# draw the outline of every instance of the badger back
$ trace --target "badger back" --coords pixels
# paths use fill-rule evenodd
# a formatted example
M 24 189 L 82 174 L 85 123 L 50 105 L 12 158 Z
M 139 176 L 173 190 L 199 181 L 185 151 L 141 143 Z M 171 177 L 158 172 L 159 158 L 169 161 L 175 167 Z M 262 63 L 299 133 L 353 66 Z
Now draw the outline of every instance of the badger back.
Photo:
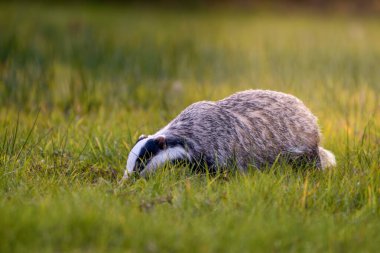
M 273 91 L 261 90 L 246 90 L 248 91 L 238 92 L 216 103 L 225 109 L 234 113 L 246 121 L 251 130 L 252 138 L 255 140 L 254 145 L 255 152 L 260 153 L 260 157 L 271 162 L 279 153 L 302 153 L 315 152 L 318 146 L 320 139 L 319 129 L 317 123 L 317 119 L 303 103 L 303 102 L 291 95 Z
M 188 151 L 193 160 L 197 162 L 206 162 L 208 166 L 217 167 L 224 167 L 236 161 L 240 163 L 238 166 L 243 167 L 249 162 L 254 154 L 250 153 L 249 147 L 254 141 L 249 137 L 250 127 L 246 122 L 241 120 L 233 113 L 213 102 L 206 101 L 203 101 L 192 104 L 187 108 L 166 127 L 159 133 L 176 138 L 183 139 L 188 147 Z

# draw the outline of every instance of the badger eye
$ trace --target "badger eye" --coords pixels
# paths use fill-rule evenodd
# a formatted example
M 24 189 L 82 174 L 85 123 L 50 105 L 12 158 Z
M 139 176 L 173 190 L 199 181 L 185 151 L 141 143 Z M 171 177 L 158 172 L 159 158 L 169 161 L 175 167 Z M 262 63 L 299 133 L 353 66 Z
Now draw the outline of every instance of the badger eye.
M 144 160 L 142 158 L 138 158 L 135 165 L 133 170 L 134 172 L 138 172 L 138 173 L 142 171 L 145 165 Z

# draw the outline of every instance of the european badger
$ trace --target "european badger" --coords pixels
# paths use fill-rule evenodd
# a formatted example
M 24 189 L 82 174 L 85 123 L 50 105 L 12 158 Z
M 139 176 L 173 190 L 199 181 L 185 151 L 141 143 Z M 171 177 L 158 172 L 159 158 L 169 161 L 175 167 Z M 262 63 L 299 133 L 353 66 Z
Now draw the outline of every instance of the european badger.
M 244 171 L 251 166 L 259 169 L 272 164 L 279 158 L 284 158 L 289 161 L 299 164 L 314 165 L 319 169 L 335 166 L 335 157 L 331 152 L 319 147 L 320 135 L 317 119 L 303 103 L 294 96 L 278 92 L 266 90 L 249 90 L 236 93 L 222 100 L 214 102 L 208 101 L 197 102 L 188 107 L 166 126 L 153 135 L 141 136 L 129 154 L 124 179 L 130 174 L 136 172 L 143 176 L 154 171 L 161 166 L 169 162 L 186 161 L 193 165 L 205 165 L 211 170 L 236 166 L 239 170 Z

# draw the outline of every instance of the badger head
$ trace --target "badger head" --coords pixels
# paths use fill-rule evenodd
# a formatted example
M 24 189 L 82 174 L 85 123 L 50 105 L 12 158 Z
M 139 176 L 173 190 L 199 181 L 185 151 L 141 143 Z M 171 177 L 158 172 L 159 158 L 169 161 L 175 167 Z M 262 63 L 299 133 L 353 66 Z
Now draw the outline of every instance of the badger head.
M 134 146 L 130 152 L 128 158 L 126 168 L 124 175 L 124 179 L 128 178 L 130 174 L 135 173 L 145 176 L 150 173 L 154 171 L 158 168 L 167 163 L 185 160 L 190 161 L 190 156 L 185 147 L 184 141 L 178 138 L 174 137 L 168 137 L 164 135 L 155 135 L 149 136 L 141 135 Z

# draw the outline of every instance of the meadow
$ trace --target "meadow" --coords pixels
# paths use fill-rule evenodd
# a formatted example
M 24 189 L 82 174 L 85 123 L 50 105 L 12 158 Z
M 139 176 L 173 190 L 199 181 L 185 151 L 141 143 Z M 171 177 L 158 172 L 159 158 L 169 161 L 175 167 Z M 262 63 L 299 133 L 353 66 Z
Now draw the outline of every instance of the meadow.
M 14 5 L 0 4 L 0 252 L 376 252 L 380 244 L 380 23 L 379 17 L 297 12 L 280 12 L 221 10 L 172 10 L 118 6 L 72 6 Z M 323 135 L 322 145 L 336 154 L 338 166 L 328 171 L 302 170 L 277 165 L 264 171 L 231 172 L 214 175 L 192 173 L 188 168 L 166 167 L 148 179 L 135 177 L 124 183 L 120 182 L 129 151 L 139 135 L 153 133 L 165 125 L 183 109 L 195 101 L 220 99 L 236 91 L 250 89 L 270 89 L 291 93 L 302 99 L 318 118 Z

